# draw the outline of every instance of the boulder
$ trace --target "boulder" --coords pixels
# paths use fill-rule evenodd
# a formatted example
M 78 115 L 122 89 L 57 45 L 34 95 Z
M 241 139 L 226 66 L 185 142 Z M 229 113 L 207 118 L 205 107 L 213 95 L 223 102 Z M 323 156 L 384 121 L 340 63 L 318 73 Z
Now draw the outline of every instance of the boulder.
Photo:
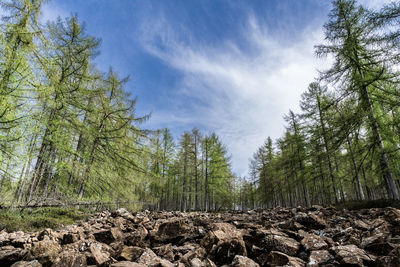
M 346 245 L 344 246 L 337 246 L 332 248 L 332 251 L 336 254 L 336 258 L 343 264 L 348 265 L 360 266 L 364 266 L 364 262 L 368 264 L 370 264 L 374 262 L 376 258 L 372 256 L 367 254 L 363 249 L 361 249 L 354 245 Z
M 298 267 L 303 267 L 307 264 L 304 261 L 299 258 L 293 257 L 290 256 L 278 251 L 273 251 L 267 256 L 266 261 L 263 265 L 264 266 L 279 267 L 277 266 Z
M 61 251 L 61 247 L 59 243 L 56 241 L 52 240 L 47 236 L 45 236 L 41 241 L 33 243 L 33 246 L 30 252 L 29 259 L 37 259 L 43 266 L 51 265 L 57 257 L 59 252 Z
M 269 251 L 276 250 L 274 251 L 279 251 L 286 254 L 290 256 L 295 256 L 299 250 L 300 246 L 299 242 L 298 242 L 294 239 L 291 238 L 284 235 L 276 234 L 272 234 L 274 235 L 267 235 L 263 241 L 264 243 L 264 248 L 268 250 Z
M 213 260 L 214 258 L 216 265 L 221 265 L 231 263 L 235 255 L 247 256 L 246 248 L 241 232 L 236 229 L 235 226 L 225 223 L 212 224 L 212 228 L 201 241 L 201 247 L 202 245 Z
M 110 264 L 110 267 L 146 267 L 149 265 L 134 262 L 126 261 L 123 261 L 119 262 Z
M 134 246 L 125 246 L 120 254 L 120 258 L 123 260 L 132 261 L 134 261 L 140 257 L 145 250 L 146 249 Z
M 309 214 L 303 213 L 299 213 L 296 215 L 295 216 L 295 221 L 296 221 L 302 225 L 309 229 L 324 229 L 328 227 L 328 225 L 325 220 L 320 217 L 314 213 L 312 212 L 307 213 Z
M 37 260 L 32 260 L 34 261 L 19 261 L 11 265 L 11 267 L 42 267 L 42 263 L 41 265 Z
M 63 251 L 57 258 L 54 262 L 52 266 L 53 267 L 66 267 L 64 266 L 73 267 L 86 267 L 87 265 L 86 256 L 78 252 L 74 251 Z
M 234 267 L 259 267 L 260 265 L 249 258 L 244 256 L 236 255 L 233 260 L 231 266 Z
M 129 246 L 139 246 L 141 247 L 148 246 L 147 242 L 146 241 L 148 235 L 148 231 L 144 226 L 140 225 L 133 233 L 129 233 L 129 234 L 125 236 L 125 241 L 124 243 Z
M 157 247 L 153 249 L 156 254 L 161 257 L 170 261 L 174 261 L 174 256 L 173 247 L 171 243 L 169 243 L 169 244 L 158 247 Z
M 23 259 L 27 253 L 27 251 L 23 249 L 19 248 L 15 248 L 11 246 L 4 246 L 6 247 L 2 247 L 0 251 L 0 266 L 8 266 L 14 263 Z
M 314 250 L 312 251 L 311 251 L 307 265 L 307 266 L 312 267 L 316 267 L 329 262 L 329 261 L 333 259 L 333 256 L 326 250 Z
M 115 227 L 114 228 L 103 230 L 97 231 L 93 233 L 94 236 L 97 241 L 107 244 L 110 244 L 118 240 L 122 240 L 124 237 L 123 233 L 122 232 L 119 228 Z
M 301 243 L 303 246 L 307 251 L 318 250 L 323 250 L 328 248 L 328 244 L 323 240 L 323 238 L 317 235 L 313 234 L 307 234 L 301 241 Z
M 105 247 L 98 243 L 92 243 L 89 248 L 92 256 L 88 261 L 97 265 L 101 265 L 106 263 L 110 261 L 110 252 L 105 249 Z

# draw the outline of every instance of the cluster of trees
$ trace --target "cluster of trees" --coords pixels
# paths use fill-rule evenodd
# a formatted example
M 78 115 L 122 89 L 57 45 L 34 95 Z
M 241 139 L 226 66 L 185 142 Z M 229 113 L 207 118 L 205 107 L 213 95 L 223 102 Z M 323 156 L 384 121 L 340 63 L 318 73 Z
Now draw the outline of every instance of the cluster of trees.
M 151 134 L 150 141 L 148 147 L 151 158 L 146 159 L 148 168 L 146 178 L 142 180 L 147 183 L 147 186 L 141 187 L 149 189 L 138 193 L 141 199 L 146 199 L 152 202 L 157 209 L 178 210 L 216 210 L 230 208 L 234 208 L 235 196 L 235 178 L 232 172 L 226 148 L 215 133 L 208 135 L 203 135 L 198 129 L 194 128 L 191 132 L 186 132 L 181 136 L 176 145 L 168 129 L 157 131 Z
M 1 25 L 0 43 L 0 198 L 24 203 L 51 198 L 80 198 L 93 197 L 105 199 L 128 198 L 132 197 L 134 172 L 139 170 L 138 157 L 142 149 L 139 142 L 144 133 L 136 126 L 147 117 L 136 117 L 135 112 L 135 100 L 125 92 L 124 85 L 127 80 L 118 78 L 117 74 L 111 70 L 106 74 L 102 73 L 95 68 L 91 62 L 98 53 L 99 40 L 86 34 L 83 25 L 79 23 L 76 16 L 41 25 L 38 21 L 43 0 L 14 0 L 0 3 L 7 14 Z
M 43 0 L 13 0 L 1 2 L 1 6 L 7 13 L 1 25 L 0 40 L 0 200 L 16 203 L 30 203 L 55 199 L 66 201 L 78 199 L 112 201 L 116 200 L 149 202 L 158 208 L 169 209 L 215 209 L 231 205 L 231 186 L 233 179 L 226 149 L 215 134 L 203 137 L 197 129 L 183 135 L 177 147 L 167 129 L 150 133 L 138 127 L 148 116 L 137 117 L 135 113 L 135 100 L 126 92 L 124 86 L 128 79 L 121 79 L 111 68 L 108 73 L 101 73 L 91 62 L 98 53 L 100 40 L 87 34 L 76 16 L 41 25 L 38 21 Z
M 325 32 L 325 44 L 316 46 L 316 56 L 329 56 L 334 60 L 331 68 L 320 73 L 318 78 L 312 82 L 302 96 L 300 103 L 301 111 L 297 114 L 291 111 L 285 116 L 286 128 L 284 135 L 274 143 L 269 137 L 264 145 L 259 148 L 250 161 L 250 170 L 251 182 L 248 194 L 251 198 L 248 205 L 270 207 L 280 205 L 287 206 L 321 204 L 326 205 L 348 200 L 358 200 L 384 198 L 399 199 L 400 177 L 400 85 L 399 75 L 400 47 L 400 6 L 399 2 L 386 5 L 378 11 L 370 10 L 352 0 L 335 0 L 327 22 L 324 26 Z

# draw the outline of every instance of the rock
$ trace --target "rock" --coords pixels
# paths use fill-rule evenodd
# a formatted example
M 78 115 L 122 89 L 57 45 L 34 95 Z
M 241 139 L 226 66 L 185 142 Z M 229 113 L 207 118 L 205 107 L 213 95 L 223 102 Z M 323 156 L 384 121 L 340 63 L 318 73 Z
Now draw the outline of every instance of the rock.
M 129 246 L 141 246 L 139 247 L 147 246 L 146 241 L 145 241 L 147 237 L 148 233 L 148 231 L 144 226 L 140 225 L 134 232 L 129 234 L 125 236 L 125 244 Z
M 86 257 L 82 254 L 75 251 L 63 251 L 54 262 L 52 266 L 53 267 L 62 267 L 66 266 L 71 267 L 86 267 L 87 265 Z
M 119 228 L 115 227 L 110 229 L 97 231 L 93 233 L 94 236 L 97 241 L 107 244 L 110 244 L 118 240 L 122 240 L 124 237 L 123 233 L 122 232 Z
M 195 258 L 197 258 L 202 259 L 206 257 L 206 253 L 205 249 L 201 247 L 198 247 L 188 252 L 182 257 L 181 262 L 185 264 L 186 265 L 190 265 L 191 260 Z
M 45 237 L 47 237 L 51 240 L 56 241 L 58 242 L 60 237 L 59 233 L 58 233 L 53 230 L 49 228 L 46 229 L 42 231 L 41 231 L 37 237 L 39 241 L 44 240 Z
M 322 265 L 320 264 L 325 264 L 332 259 L 333 259 L 333 256 L 326 250 L 315 250 L 311 251 L 307 265 L 309 267 L 316 267 Z
M 325 220 L 321 218 L 312 212 L 307 213 L 309 214 L 301 213 L 300 213 L 295 216 L 295 220 L 302 225 L 308 228 L 309 229 L 324 229 L 328 227 L 328 226 Z
M 15 263 L 10 266 L 12 267 L 42 267 L 42 263 L 41 265 L 37 260 L 32 260 L 34 261 L 20 261 Z
M 161 257 L 170 261 L 174 261 L 174 257 L 173 248 L 172 244 L 168 244 L 163 246 L 157 247 L 153 249 L 156 254 Z
M 152 236 L 155 240 L 168 243 L 170 242 L 175 244 L 176 243 L 183 238 L 186 234 L 190 232 L 191 228 L 186 222 L 186 220 L 182 219 L 178 218 L 180 219 L 173 219 L 165 222 L 159 225 L 158 230 L 155 235 Z
M 90 251 L 93 257 L 94 263 L 94 264 L 99 265 L 105 264 L 106 263 L 110 261 L 110 253 L 104 249 L 105 248 L 97 243 L 92 243 L 90 246 Z
M 259 267 L 260 265 L 249 258 L 244 256 L 236 255 L 233 260 L 231 266 L 234 267 Z
M 295 256 L 300 248 L 300 244 L 296 240 L 289 237 L 287 237 L 283 235 L 274 234 L 272 235 L 267 235 L 263 241 L 265 245 L 264 246 L 268 251 L 272 251 L 273 250 L 282 252 L 290 256 Z
M 367 231 L 371 229 L 371 226 L 365 223 L 364 221 L 360 220 L 355 220 L 354 223 L 355 228 L 365 231 Z
M 376 260 L 373 256 L 369 255 L 362 249 L 361 249 L 354 245 L 348 245 L 344 246 L 337 246 L 332 248 L 332 251 L 336 254 L 336 258 L 343 264 L 358 266 L 363 266 L 365 261 L 367 263 L 372 263 Z
M 296 267 L 303 267 L 307 264 L 304 261 L 298 258 L 289 256 L 281 252 L 277 251 L 272 251 L 267 257 L 266 262 L 263 266 L 267 265 L 268 266 L 275 267 L 279 266 Z
M 61 250 L 61 248 L 60 244 L 56 241 L 52 240 L 47 236 L 45 236 L 41 241 L 37 242 L 34 243 L 31 252 L 30 250 L 30 255 L 28 258 L 34 260 L 32 259 L 37 259 L 42 265 L 46 266 L 51 264 L 56 258 Z
M 8 266 L 14 263 L 23 259 L 27 253 L 27 251 L 23 249 L 19 248 L 15 248 L 11 246 L 5 246 L 7 247 L 2 247 L 0 251 L 0 266 Z
M 206 236 L 202 239 L 200 244 L 205 248 L 208 253 L 215 261 L 217 265 L 221 265 L 231 263 L 235 255 L 247 256 L 246 248 L 241 232 L 239 231 L 232 225 L 224 223 L 212 224 L 212 230 L 208 232 Z
M 119 258 L 122 258 L 123 260 L 134 261 L 140 257 L 145 250 L 145 249 L 139 247 L 133 246 L 128 246 L 130 247 L 125 247 L 123 248 Z
M 301 241 L 301 243 L 307 251 L 316 250 L 323 250 L 328 248 L 328 244 L 319 236 L 312 234 L 307 234 Z
M 147 264 L 154 264 L 155 262 L 159 262 L 159 258 L 151 249 L 147 248 L 146 248 L 144 252 L 142 254 L 137 261 L 138 263 Z
M 79 240 L 79 236 L 78 234 L 70 233 L 66 233 L 68 234 L 64 234 L 62 239 L 62 243 L 63 245 L 68 244 L 74 243 L 78 241 Z
M 146 267 L 149 265 L 137 263 L 135 262 L 126 261 L 123 261 L 119 262 L 110 264 L 110 267 Z
M 193 258 L 190 262 L 190 267 L 206 267 L 205 263 L 204 263 L 198 258 Z

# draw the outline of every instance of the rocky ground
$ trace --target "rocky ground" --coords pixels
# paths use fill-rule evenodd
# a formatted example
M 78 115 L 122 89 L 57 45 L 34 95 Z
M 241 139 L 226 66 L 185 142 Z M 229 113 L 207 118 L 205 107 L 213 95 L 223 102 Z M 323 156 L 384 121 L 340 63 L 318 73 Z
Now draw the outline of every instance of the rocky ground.
M 111 266 L 115 267 L 136 266 L 191 266 L 195 267 L 208 266 L 329 266 L 400 266 L 400 210 L 390 208 L 353 211 L 339 210 L 314 206 L 310 209 L 298 208 L 279 208 L 263 211 L 216 213 L 147 212 L 131 213 L 123 209 L 112 212 L 106 211 L 95 215 L 86 221 L 56 231 L 49 229 L 39 232 L 28 233 L 20 232 L 0 232 L 0 266 L 26 267 L 47 266 Z

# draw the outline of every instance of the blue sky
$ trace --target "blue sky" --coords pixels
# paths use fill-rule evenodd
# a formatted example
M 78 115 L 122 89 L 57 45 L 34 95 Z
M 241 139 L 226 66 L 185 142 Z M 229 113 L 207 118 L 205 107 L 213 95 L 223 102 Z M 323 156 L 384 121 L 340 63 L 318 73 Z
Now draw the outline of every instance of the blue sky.
M 199 1 L 191 0 L 136 0 L 52 0 L 44 5 L 42 21 L 70 16 L 74 12 L 86 24 L 87 34 L 102 38 L 101 53 L 94 61 L 100 70 L 107 71 L 110 66 L 122 77 L 130 75 L 131 79 L 126 88 L 134 96 L 138 97 L 137 114 L 152 114 L 152 118 L 141 127 L 151 129 L 168 127 L 177 138 L 185 131 L 197 127 L 205 133 L 215 131 L 226 145 L 232 156 L 233 171 L 238 175 L 247 175 L 248 160 L 269 135 L 274 139 L 282 136 L 284 129 L 283 115 L 291 109 L 297 112 L 300 95 L 317 74 L 317 69 L 321 70 L 328 67 L 330 59 L 315 59 L 313 46 L 323 42 L 323 23 L 327 21 L 330 4 L 328 0 L 234 0 L 203 0 Z M 389 1 L 383 0 L 365 0 L 361 2 L 372 8 Z

